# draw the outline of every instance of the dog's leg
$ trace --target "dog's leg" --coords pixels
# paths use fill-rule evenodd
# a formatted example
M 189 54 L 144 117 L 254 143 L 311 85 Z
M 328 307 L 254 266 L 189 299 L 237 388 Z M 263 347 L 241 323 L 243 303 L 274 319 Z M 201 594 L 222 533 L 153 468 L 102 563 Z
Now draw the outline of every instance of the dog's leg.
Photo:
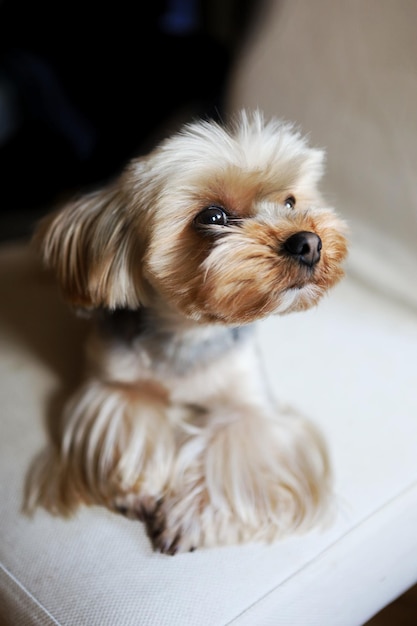
M 113 384 L 91 379 L 71 398 L 64 411 L 61 441 L 57 449 L 49 449 L 38 462 L 37 478 L 31 482 L 36 491 L 30 496 L 33 503 L 42 505 L 53 512 L 70 514 L 79 504 L 102 504 L 111 509 L 142 519 L 155 505 L 164 489 L 171 471 L 174 448 L 172 430 L 167 415 L 167 399 L 161 390 L 151 383 L 133 385 L 117 383 Z
M 251 405 L 231 406 L 214 407 L 206 419 L 206 424 L 185 438 L 174 465 L 167 494 L 153 518 L 150 534 L 156 548 L 167 553 L 192 550 L 198 547 L 229 544 L 251 540 L 269 541 L 291 532 L 308 529 L 321 517 L 329 496 L 329 471 L 325 449 L 321 437 L 307 421 L 294 415 L 268 416 L 263 407 Z

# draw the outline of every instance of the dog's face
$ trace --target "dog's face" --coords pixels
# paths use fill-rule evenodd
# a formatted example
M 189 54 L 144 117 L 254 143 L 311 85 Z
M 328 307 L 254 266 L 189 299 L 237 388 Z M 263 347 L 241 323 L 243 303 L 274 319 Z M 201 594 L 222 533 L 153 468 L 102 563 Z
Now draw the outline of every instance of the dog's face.
M 133 161 L 112 185 L 66 206 L 43 223 L 38 234 L 46 262 L 54 268 L 70 301 L 75 305 L 87 307 L 114 307 L 166 306 L 188 318 L 203 323 L 244 324 L 271 314 L 302 310 L 313 306 L 343 275 L 342 263 L 347 253 L 344 225 L 331 209 L 323 208 L 317 185 L 322 173 L 323 152 L 308 147 L 306 141 L 289 125 L 274 121 L 265 124 L 259 112 L 249 116 L 243 113 L 228 130 L 209 122 L 194 123 L 166 141 L 147 157 Z

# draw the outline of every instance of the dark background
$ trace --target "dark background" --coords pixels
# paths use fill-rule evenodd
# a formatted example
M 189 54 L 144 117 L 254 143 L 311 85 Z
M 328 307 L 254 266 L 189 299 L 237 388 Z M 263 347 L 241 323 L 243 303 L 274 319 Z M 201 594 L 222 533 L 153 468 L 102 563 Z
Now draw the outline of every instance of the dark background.
M 83 1 L 2 0 L 0 7 L 0 240 L 29 234 L 36 219 L 69 194 L 101 184 L 119 172 L 128 159 L 146 151 L 178 123 L 197 117 L 222 118 L 228 77 L 248 33 L 259 11 L 261 3 L 248 0 L 160 0 L 108 3 Z

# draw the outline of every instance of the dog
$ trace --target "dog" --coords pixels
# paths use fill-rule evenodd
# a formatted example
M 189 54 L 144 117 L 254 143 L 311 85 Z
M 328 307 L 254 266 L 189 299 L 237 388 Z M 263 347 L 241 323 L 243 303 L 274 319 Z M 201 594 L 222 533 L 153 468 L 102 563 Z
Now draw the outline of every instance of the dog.
M 64 407 L 60 439 L 47 450 L 31 496 L 32 506 L 42 505 L 52 513 L 70 515 L 80 504 L 99 505 L 144 522 L 154 549 L 167 554 L 242 542 L 269 542 L 293 533 L 309 530 L 325 518 L 331 499 L 331 473 L 325 442 L 317 428 L 308 420 L 282 408 L 267 385 L 256 343 L 255 323 L 264 318 L 309 309 L 342 278 L 347 249 L 346 226 L 332 208 L 326 208 L 317 186 L 323 173 L 324 151 L 309 146 L 305 137 L 293 124 L 274 118 L 266 121 L 261 111 L 242 111 L 225 124 L 207 120 L 192 121 L 157 145 L 150 154 L 132 160 L 113 181 L 70 201 L 40 222 L 33 238 L 46 266 L 53 270 L 68 304 L 92 318 L 94 328 L 87 344 L 87 366 L 84 380 Z

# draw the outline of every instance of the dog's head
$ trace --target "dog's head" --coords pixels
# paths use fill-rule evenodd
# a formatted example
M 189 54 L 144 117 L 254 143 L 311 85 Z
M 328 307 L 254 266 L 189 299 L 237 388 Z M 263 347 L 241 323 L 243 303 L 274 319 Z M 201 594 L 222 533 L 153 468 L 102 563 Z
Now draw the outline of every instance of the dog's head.
M 306 140 L 291 125 L 275 120 L 265 123 L 261 114 L 242 112 L 228 128 L 206 121 L 189 124 L 145 157 L 132 161 L 118 179 L 105 188 L 74 201 L 43 220 L 36 235 L 47 264 L 54 269 L 69 301 L 76 306 L 90 308 L 137 308 L 141 306 L 165 306 L 190 319 L 204 323 L 243 324 L 274 313 L 285 313 L 309 308 L 343 276 L 342 263 L 347 253 L 344 225 L 330 208 L 323 208 L 317 185 L 322 174 L 323 152 L 308 147 Z

